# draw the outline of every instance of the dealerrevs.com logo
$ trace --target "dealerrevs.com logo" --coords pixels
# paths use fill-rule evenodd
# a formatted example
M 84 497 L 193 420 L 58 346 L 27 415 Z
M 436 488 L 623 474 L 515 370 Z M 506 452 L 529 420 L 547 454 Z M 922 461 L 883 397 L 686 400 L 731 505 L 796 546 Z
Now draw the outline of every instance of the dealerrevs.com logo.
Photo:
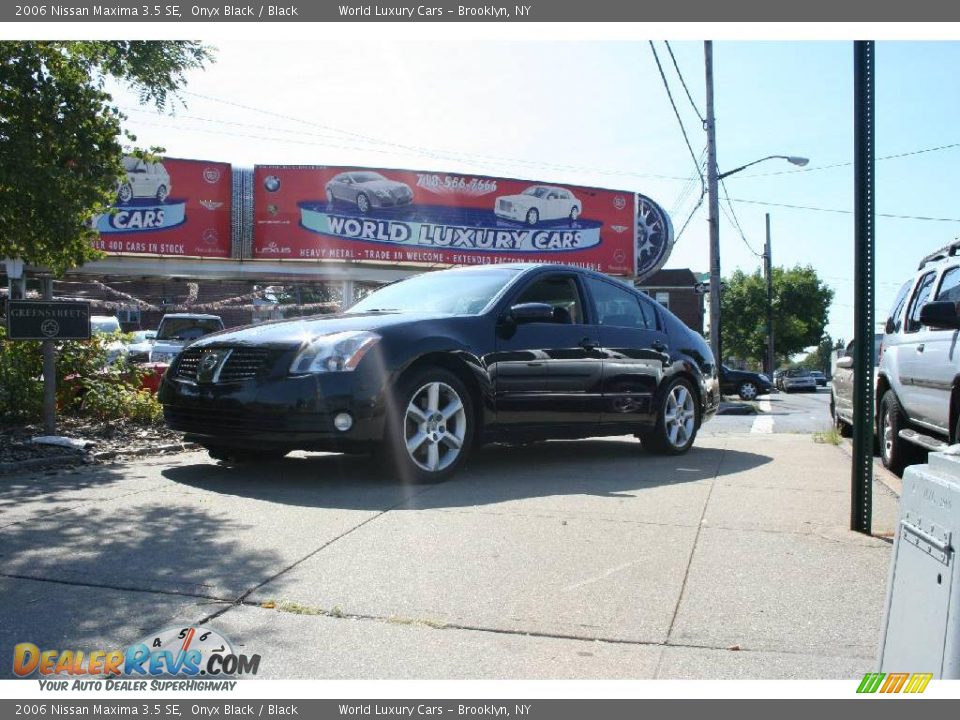
M 186 689 L 183 680 L 198 681 L 189 685 L 204 689 L 233 689 L 235 678 L 257 675 L 262 656 L 236 653 L 228 639 L 216 630 L 198 627 L 170 628 L 149 636 L 123 649 L 77 650 L 42 649 L 32 642 L 19 643 L 14 647 L 13 670 L 16 676 L 22 678 L 37 676 L 44 689 L 141 690 L 152 689 Z M 158 678 L 175 679 L 163 681 Z

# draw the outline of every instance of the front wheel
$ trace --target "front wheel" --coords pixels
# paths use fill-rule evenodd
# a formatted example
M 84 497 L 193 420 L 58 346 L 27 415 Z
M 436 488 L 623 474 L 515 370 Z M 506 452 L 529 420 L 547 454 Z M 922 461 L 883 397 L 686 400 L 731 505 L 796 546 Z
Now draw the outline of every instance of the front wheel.
M 370 210 L 371 205 L 370 201 L 368 197 L 365 193 L 359 193 L 356 199 L 356 204 L 359 211 L 364 214 Z
M 571 221 L 575 222 L 578 218 L 580 214 L 580 208 L 575 205 L 571 209 L 569 217 Z
M 738 389 L 738 394 L 742 400 L 755 400 L 759 393 L 757 387 L 753 382 L 745 381 Z
M 393 469 L 399 472 L 402 480 L 414 483 L 430 483 L 442 481 L 451 475 L 463 464 L 471 449 L 474 432 L 473 401 L 468 389 L 454 373 L 441 368 L 427 368 L 403 380 L 395 393 L 384 441 L 385 459 Z
M 527 211 L 526 217 L 526 221 L 527 225 L 532 226 L 537 225 L 540 219 L 539 212 L 536 208 L 532 208 Z
M 133 197 L 133 192 L 132 187 L 129 182 L 122 184 L 119 188 L 117 194 L 117 202 L 120 204 L 125 204 L 130 202 Z
M 156 192 L 155 197 L 158 202 L 162 203 L 168 198 L 169 191 L 166 185 L 161 184 L 158 188 Z
M 886 468 L 899 475 L 908 463 L 909 448 L 907 442 L 900 438 L 899 433 L 906 426 L 905 417 L 897 398 L 892 390 L 887 390 L 881 401 L 878 426 L 878 437 L 881 459 Z
M 668 387 L 660 404 L 655 427 L 650 431 L 640 435 L 641 442 L 646 449 L 656 454 L 677 455 L 687 452 L 693 444 L 697 433 L 698 425 L 697 405 L 695 392 L 690 382 L 683 378 L 676 378 Z

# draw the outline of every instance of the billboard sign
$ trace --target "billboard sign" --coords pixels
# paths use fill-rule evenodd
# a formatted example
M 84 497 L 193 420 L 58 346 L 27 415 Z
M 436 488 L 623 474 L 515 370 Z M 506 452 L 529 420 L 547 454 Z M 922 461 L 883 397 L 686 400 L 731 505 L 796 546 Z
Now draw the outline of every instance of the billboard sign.
M 166 158 L 151 163 L 132 156 L 124 156 L 126 176 L 117 186 L 116 203 L 112 212 L 95 217 L 94 224 L 100 235 L 95 247 L 108 253 L 213 257 L 231 257 L 231 166 L 225 163 Z
M 623 191 L 480 176 L 399 170 L 317 166 L 257 166 L 254 171 L 254 258 L 301 260 L 330 259 L 399 263 L 482 264 L 523 261 L 552 262 L 582 266 L 615 275 L 632 276 L 637 270 L 639 232 L 645 233 L 645 255 L 662 263 L 673 239 L 667 214 L 646 198 L 648 212 L 641 223 L 637 215 L 639 196 Z

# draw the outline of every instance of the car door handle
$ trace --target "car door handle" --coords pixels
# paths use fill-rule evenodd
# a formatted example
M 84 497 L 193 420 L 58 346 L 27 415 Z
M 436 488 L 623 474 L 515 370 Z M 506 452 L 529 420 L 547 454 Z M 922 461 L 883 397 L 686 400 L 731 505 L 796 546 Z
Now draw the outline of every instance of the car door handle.
M 925 346 L 925 345 L 921 343 L 917 347 L 917 352 L 920 353 L 924 352 Z
M 584 337 L 579 343 L 580 347 L 586 350 L 592 350 L 596 349 L 600 345 L 597 341 L 589 337 Z
M 653 349 L 659 352 L 663 352 L 667 350 L 668 346 L 660 340 L 656 340 L 650 345 Z

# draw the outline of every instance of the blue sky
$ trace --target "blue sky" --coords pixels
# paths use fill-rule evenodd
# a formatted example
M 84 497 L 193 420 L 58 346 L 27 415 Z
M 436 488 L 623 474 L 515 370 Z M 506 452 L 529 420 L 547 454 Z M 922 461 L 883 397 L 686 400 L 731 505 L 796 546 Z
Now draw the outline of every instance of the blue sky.
M 117 91 L 140 143 L 163 145 L 170 155 L 229 161 L 242 166 L 258 163 L 347 164 L 480 173 L 635 190 L 650 195 L 671 212 L 678 230 L 700 194 L 693 165 L 646 42 L 488 41 L 365 41 L 355 37 L 317 41 L 218 41 L 218 62 L 191 77 L 186 107 L 170 118 L 139 107 L 133 94 Z M 769 161 L 729 178 L 726 184 L 747 243 L 724 214 L 721 223 L 721 256 L 724 275 L 738 267 L 751 272 L 761 262 L 746 245 L 762 251 L 765 212 L 772 215 L 774 264 L 811 264 L 836 293 L 828 330 L 835 337 L 851 338 L 853 323 L 853 215 L 762 205 L 768 203 L 852 211 L 853 164 L 824 170 L 823 166 L 853 162 L 852 43 L 848 42 L 717 42 L 714 49 L 718 160 L 722 172 L 770 154 L 801 155 L 812 160 L 802 171 L 782 161 Z M 882 320 L 899 285 L 911 275 L 920 257 L 958 236 L 960 209 L 954 201 L 959 147 L 877 162 L 877 210 L 881 213 L 957 219 L 947 222 L 877 218 L 877 316 Z M 880 42 L 877 46 L 877 154 L 882 156 L 959 143 L 960 86 L 953 79 L 960 62 L 960 42 Z M 707 222 L 703 206 L 681 236 L 667 266 L 708 269 Z M 703 112 L 703 43 L 679 42 L 671 44 L 696 105 Z M 694 150 L 699 156 L 706 136 L 679 83 L 663 42 L 656 44 Z

